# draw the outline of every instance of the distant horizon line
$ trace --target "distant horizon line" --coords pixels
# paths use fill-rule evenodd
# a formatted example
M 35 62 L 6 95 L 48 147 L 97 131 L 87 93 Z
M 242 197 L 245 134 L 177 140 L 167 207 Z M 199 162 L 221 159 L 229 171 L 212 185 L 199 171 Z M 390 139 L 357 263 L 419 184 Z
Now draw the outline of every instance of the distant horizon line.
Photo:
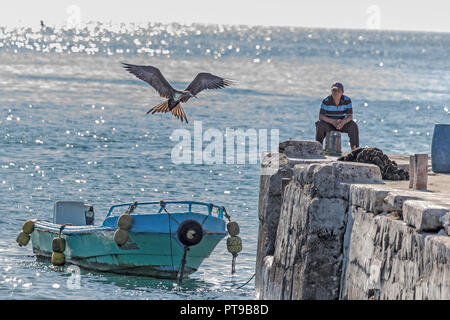
M 188 26 L 191 25 L 216 26 L 223 26 L 227 27 L 240 26 L 252 27 L 273 28 L 288 28 L 311 29 L 336 30 L 372 31 L 395 32 L 429 33 L 443 33 L 445 34 L 450 33 L 450 31 L 436 30 L 413 30 L 399 29 L 379 28 L 347 27 L 334 27 L 312 26 L 281 25 L 272 24 L 266 25 L 259 24 L 227 23 L 197 22 L 182 22 L 174 21 L 170 22 L 156 21 L 145 21 L 147 22 L 139 21 L 120 21 L 122 22 L 114 21 L 89 20 L 89 21 L 81 23 L 80 29 L 89 24 L 94 23 L 117 25 L 130 25 L 134 24 L 138 25 L 155 23 L 155 24 Z M 67 24 L 58 24 L 46 25 L 44 20 L 40 19 L 36 24 L 36 26 L 23 24 L 20 22 L 14 26 L 0 25 L 0 28 L 10 28 L 12 29 L 25 28 L 40 29 L 40 21 L 43 21 L 45 27 L 56 28 L 63 29 Z

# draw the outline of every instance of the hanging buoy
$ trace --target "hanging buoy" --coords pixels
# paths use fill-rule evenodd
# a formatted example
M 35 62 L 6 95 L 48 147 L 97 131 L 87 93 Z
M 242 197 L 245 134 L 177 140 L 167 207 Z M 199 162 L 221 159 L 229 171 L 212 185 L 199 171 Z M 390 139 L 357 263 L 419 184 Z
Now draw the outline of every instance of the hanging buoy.
M 234 221 L 231 221 L 227 223 L 227 229 L 230 236 L 237 236 L 239 234 L 240 230 L 238 223 Z
M 132 225 L 133 219 L 131 215 L 131 214 L 135 209 L 137 207 L 137 203 L 135 200 L 124 213 L 120 215 L 117 221 L 117 225 L 118 227 L 114 233 L 113 239 L 120 248 L 122 246 L 128 241 L 129 237 L 128 230 L 130 230 Z
M 227 247 L 228 251 L 232 254 L 232 274 L 236 273 L 235 272 L 235 264 L 238 253 L 242 251 L 242 241 L 240 237 L 236 236 L 232 236 L 227 239 Z
M 132 216 L 126 213 L 124 213 L 120 215 L 118 219 L 118 226 L 119 228 L 124 230 L 128 230 L 131 228 L 132 222 Z
M 57 266 L 61 266 L 65 264 L 65 256 L 64 251 L 66 246 L 66 242 L 65 239 L 61 238 L 61 233 L 59 236 L 54 238 L 52 241 L 52 251 L 51 262 L 52 264 Z
M 240 237 L 236 236 L 232 236 L 227 239 L 227 247 L 228 251 L 232 254 L 238 254 L 241 250 L 242 252 L 242 241 Z
M 34 230 L 34 223 L 36 223 L 32 220 L 29 220 L 25 221 L 22 227 L 23 232 L 27 234 L 31 234 Z
M 65 239 L 59 237 L 55 237 L 52 241 L 52 248 L 53 252 L 57 252 L 62 253 L 64 252 L 66 246 L 66 242 Z
M 230 216 L 227 212 L 225 207 L 223 205 L 222 207 L 222 211 L 224 215 L 228 220 L 227 227 L 228 232 L 230 236 L 227 240 L 227 249 L 232 255 L 232 272 L 230 273 L 234 274 L 235 272 L 235 263 L 239 252 L 242 251 L 242 242 L 241 238 L 237 236 L 239 234 L 240 230 L 238 223 L 236 222 L 231 221 L 231 217 Z
M 120 247 L 122 246 L 127 242 L 129 237 L 128 232 L 129 231 L 119 228 L 114 232 L 114 237 L 113 237 L 116 244 Z
M 177 230 L 177 235 L 181 243 L 186 246 L 192 246 L 197 244 L 202 240 L 203 236 L 203 231 L 202 227 L 199 222 L 198 222 L 194 220 L 184 220 L 179 226 Z
M 22 231 L 23 232 L 20 232 L 16 240 L 17 243 L 22 247 L 27 245 L 30 239 L 30 235 Z
M 65 263 L 65 256 L 64 251 L 66 247 L 66 240 L 61 237 L 62 232 L 66 226 L 70 225 L 72 224 L 62 224 L 59 230 L 59 235 L 52 240 L 52 250 L 51 263 L 54 265 L 59 266 L 63 266 Z
M 51 258 L 51 263 L 54 265 L 59 266 L 63 266 L 65 263 L 65 257 L 64 253 L 60 252 L 53 252 Z
M 16 241 L 21 247 L 27 245 L 30 239 L 30 235 L 34 230 L 34 226 L 35 220 L 26 220 L 22 226 L 22 232 L 20 232 L 16 240 Z

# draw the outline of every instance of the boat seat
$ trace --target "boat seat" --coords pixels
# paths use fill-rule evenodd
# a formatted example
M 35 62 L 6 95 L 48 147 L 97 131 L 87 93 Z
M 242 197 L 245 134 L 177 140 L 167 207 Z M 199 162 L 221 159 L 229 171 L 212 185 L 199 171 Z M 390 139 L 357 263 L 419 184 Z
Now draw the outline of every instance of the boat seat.
M 94 216 L 93 207 L 90 205 L 88 205 L 81 201 L 56 201 L 54 205 L 54 210 L 53 223 L 58 224 L 70 224 L 76 226 L 93 225 Z

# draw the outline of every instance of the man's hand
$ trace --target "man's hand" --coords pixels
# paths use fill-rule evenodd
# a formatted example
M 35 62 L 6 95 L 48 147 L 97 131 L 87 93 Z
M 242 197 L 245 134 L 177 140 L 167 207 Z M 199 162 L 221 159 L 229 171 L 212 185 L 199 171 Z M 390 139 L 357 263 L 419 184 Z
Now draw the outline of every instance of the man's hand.
M 338 124 L 338 119 L 327 118 L 329 119 L 328 123 L 330 123 L 333 127 L 337 128 Z
M 338 130 L 340 130 L 347 122 L 351 120 L 352 119 L 347 120 L 347 118 L 343 119 L 337 119 L 329 117 L 324 116 L 326 115 L 320 114 L 319 115 L 319 120 L 326 122 L 330 124 Z

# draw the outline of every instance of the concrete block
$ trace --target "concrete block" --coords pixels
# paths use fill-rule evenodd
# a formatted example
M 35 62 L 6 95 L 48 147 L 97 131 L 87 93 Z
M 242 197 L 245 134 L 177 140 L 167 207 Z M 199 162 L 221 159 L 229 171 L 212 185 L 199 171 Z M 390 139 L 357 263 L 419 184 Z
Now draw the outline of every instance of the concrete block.
M 439 231 L 443 226 L 440 220 L 441 217 L 450 212 L 450 209 L 445 207 L 436 205 L 429 201 L 413 200 L 404 201 L 402 209 L 403 216 L 403 220 L 408 224 L 416 228 L 419 232 L 426 231 Z
M 371 164 L 360 163 L 350 162 L 332 162 L 333 174 L 336 178 L 338 182 L 353 183 L 382 183 L 382 178 L 380 170 L 378 166 Z
M 347 198 L 349 190 L 349 183 L 383 183 L 379 168 L 375 165 L 369 164 L 346 162 L 331 162 L 327 163 L 317 163 L 308 165 L 304 164 L 300 165 L 295 165 L 293 170 L 295 179 L 302 185 L 306 183 L 312 184 L 320 194 L 321 197 L 336 198 Z
M 383 211 L 383 204 L 384 200 L 389 193 L 389 189 L 386 187 L 374 185 L 352 184 L 350 187 L 351 201 L 351 205 L 363 208 L 366 212 L 372 212 L 376 214 Z
M 410 193 L 407 191 L 395 191 L 393 192 L 389 192 L 384 201 L 383 208 L 386 212 L 398 211 L 401 212 L 403 208 L 403 203 L 408 200 L 421 200 L 422 198 L 417 195 Z
M 279 143 L 279 152 L 284 153 L 287 157 L 292 158 L 299 158 L 316 157 L 320 156 L 323 158 L 322 146 L 319 142 L 315 141 L 297 140 L 289 140 Z

